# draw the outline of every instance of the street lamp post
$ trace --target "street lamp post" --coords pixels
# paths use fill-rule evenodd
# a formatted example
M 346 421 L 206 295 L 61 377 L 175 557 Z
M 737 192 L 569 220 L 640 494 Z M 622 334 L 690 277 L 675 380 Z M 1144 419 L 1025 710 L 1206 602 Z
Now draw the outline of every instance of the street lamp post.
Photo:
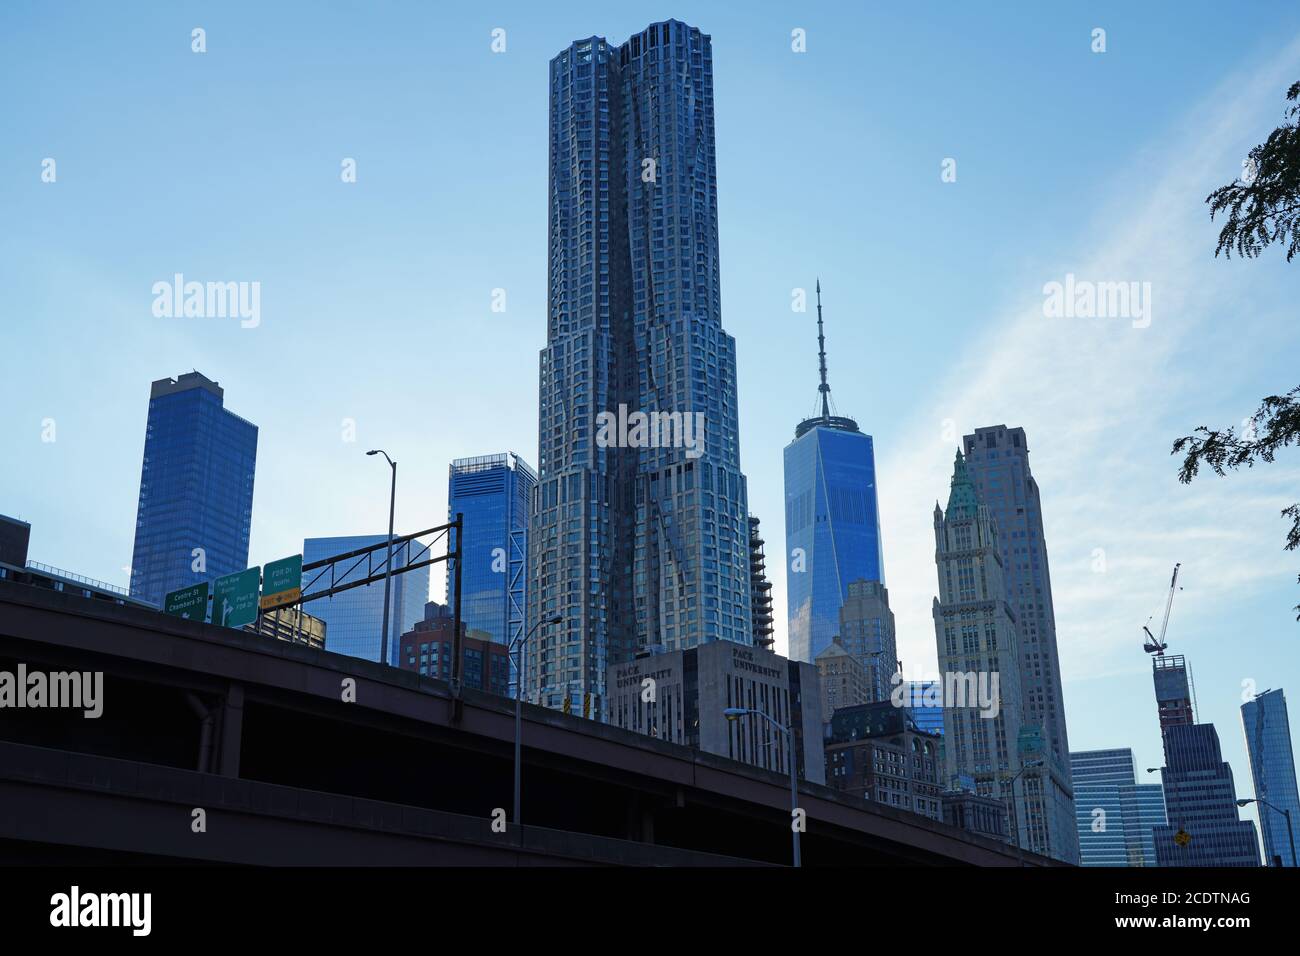
M 513 821 L 515 827 L 519 829 L 521 821 L 521 729 L 522 657 L 523 646 L 541 624 L 562 624 L 563 618 L 560 614 L 549 618 L 536 622 L 527 633 L 512 640 L 508 649 L 509 654 L 518 654 L 514 661 L 516 674 L 514 756 Z M 522 841 L 521 830 L 519 836 Z
M 1257 798 L 1243 798 L 1236 801 L 1237 807 L 1244 807 L 1251 803 L 1261 804 L 1283 815 L 1287 826 L 1292 862 L 1292 867 L 1296 867 L 1296 853 L 1291 818 L 1289 810 L 1279 808 L 1265 800 Z
M 787 745 L 787 761 L 790 773 L 792 834 L 793 840 L 793 866 L 797 868 L 801 866 L 800 836 L 798 828 L 794 826 L 794 815 L 798 808 L 797 783 L 792 729 L 781 724 L 760 709 L 746 708 L 726 708 L 723 713 L 729 721 L 734 721 L 743 716 L 754 715 L 762 717 L 785 736 Z
M 383 450 L 375 449 L 367 452 L 368 457 L 381 453 L 391 466 L 392 476 L 390 498 L 390 516 L 387 545 L 387 556 L 384 593 L 383 624 L 380 664 L 388 665 L 389 621 L 392 562 L 392 547 L 394 530 L 395 488 L 397 465 Z

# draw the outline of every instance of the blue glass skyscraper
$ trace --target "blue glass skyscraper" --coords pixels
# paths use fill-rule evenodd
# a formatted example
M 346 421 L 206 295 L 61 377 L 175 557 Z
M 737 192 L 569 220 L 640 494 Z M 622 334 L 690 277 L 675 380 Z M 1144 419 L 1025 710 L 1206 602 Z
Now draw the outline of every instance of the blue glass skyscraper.
M 327 648 L 330 652 L 380 662 L 380 636 L 383 631 L 384 583 L 379 581 L 309 602 L 303 607 L 306 612 L 326 622 Z M 391 576 L 388 661 L 392 667 L 399 661 L 400 635 L 424 619 L 425 604 L 429 601 L 430 569 L 426 566 Z M 387 534 L 307 538 L 303 545 L 303 565 L 387 541 Z M 376 553 L 372 566 L 363 560 L 357 565 L 354 560 L 336 565 L 332 586 L 366 578 L 386 560 L 386 548 Z M 315 592 L 331 586 L 331 577 L 318 569 L 303 573 L 303 593 Z M 423 547 L 419 542 L 394 545 L 393 567 L 399 569 Z
M 536 474 L 521 458 L 510 453 L 453 460 L 449 470 L 449 520 L 462 513 L 464 532 L 461 591 L 461 620 L 469 629 L 485 632 L 493 642 L 506 644 L 522 635 L 525 624 L 529 517 L 532 497 L 537 481 Z M 454 592 L 449 574 L 447 585 L 447 608 L 454 610 Z
M 550 63 L 549 278 L 547 343 L 539 359 L 539 482 L 531 534 L 530 622 L 562 615 L 563 624 L 542 628 L 526 648 L 528 695 L 548 707 L 592 695 L 592 712 L 603 713 L 606 667 L 655 644 L 671 651 L 718 639 L 752 643 L 746 485 L 739 463 L 735 345 L 721 323 L 711 38 L 682 22 L 654 23 L 618 47 L 596 36 L 573 43 Z M 649 429 L 629 424 L 652 417 Z
M 1137 784 L 1134 758 L 1130 748 L 1078 752 L 1070 754 L 1080 850 L 1080 863 L 1085 866 L 1148 867 L 1156 865 L 1153 829 L 1166 823 L 1163 790 L 1160 784 Z
M 1259 694 L 1241 706 L 1242 719 L 1250 762 L 1256 798 L 1273 806 L 1257 805 L 1267 860 L 1270 866 L 1280 859 L 1283 866 L 1297 866 L 1286 818 L 1281 811 L 1289 812 L 1292 831 L 1300 827 L 1300 796 L 1297 792 L 1297 781 L 1287 707 L 1283 691 L 1279 688 Z
M 839 634 L 840 612 L 852 581 L 861 580 L 885 583 L 878 510 L 873 440 L 852 419 L 831 415 L 819 281 L 817 285 L 821 413 L 798 424 L 795 439 L 784 449 L 784 480 L 786 517 L 788 631 L 790 660 L 812 661 Z M 865 659 L 864 667 L 876 663 Z
M 245 569 L 248 557 L 258 429 L 223 407 L 223 389 L 196 371 L 171 379 L 157 380 L 151 386 L 131 570 L 131 596 L 160 606 L 167 592 Z

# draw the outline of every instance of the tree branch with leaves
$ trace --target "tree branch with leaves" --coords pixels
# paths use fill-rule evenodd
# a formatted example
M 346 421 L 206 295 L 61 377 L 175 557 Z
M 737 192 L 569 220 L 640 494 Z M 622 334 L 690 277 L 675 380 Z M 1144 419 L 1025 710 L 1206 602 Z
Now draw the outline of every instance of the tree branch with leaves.
M 1273 242 L 1284 243 L 1288 263 L 1300 252 L 1300 82 L 1295 82 L 1286 93 L 1286 99 L 1294 104 L 1285 110 L 1284 116 L 1289 121 L 1273 131 L 1265 142 L 1252 148 L 1244 165 L 1242 178 L 1216 190 L 1207 197 L 1212 222 L 1219 213 L 1227 213 L 1215 251 L 1216 258 L 1221 252 L 1230 258 L 1234 248 L 1242 257 L 1256 257 Z
M 1231 427 L 1221 431 L 1200 426 L 1193 434 L 1176 440 L 1171 453 L 1185 455 L 1179 474 L 1179 481 L 1190 484 L 1202 465 L 1208 467 L 1221 477 L 1231 470 L 1253 467 L 1257 462 L 1272 463 L 1279 449 L 1300 443 L 1300 385 L 1285 395 L 1267 397 L 1253 416 L 1245 422 L 1240 435 Z M 1282 510 L 1281 515 L 1292 520 L 1292 525 L 1287 535 L 1286 550 L 1300 549 L 1300 504 L 1293 504 Z M 1298 620 L 1300 620 L 1300 606 L 1296 606 Z
M 1210 206 L 1211 222 L 1219 213 L 1227 213 L 1214 254 L 1230 258 L 1233 251 L 1246 258 L 1258 257 L 1271 243 L 1283 244 L 1288 263 L 1300 252 L 1300 81 L 1290 86 L 1285 97 L 1292 105 L 1283 112 L 1287 122 L 1273 131 L 1265 142 L 1252 148 L 1244 165 L 1242 178 L 1212 192 L 1205 200 Z M 1171 454 L 1184 454 L 1178 480 L 1189 484 L 1204 465 L 1220 476 L 1243 467 L 1253 467 L 1257 462 L 1272 463 L 1278 450 L 1300 442 L 1300 386 L 1285 394 L 1266 397 L 1254 415 L 1245 421 L 1241 435 L 1232 427 L 1219 431 L 1203 426 L 1174 442 Z M 1281 514 L 1292 521 L 1285 548 L 1292 551 L 1300 547 L 1300 502 L 1283 509 Z M 1300 621 L 1300 604 L 1295 609 Z

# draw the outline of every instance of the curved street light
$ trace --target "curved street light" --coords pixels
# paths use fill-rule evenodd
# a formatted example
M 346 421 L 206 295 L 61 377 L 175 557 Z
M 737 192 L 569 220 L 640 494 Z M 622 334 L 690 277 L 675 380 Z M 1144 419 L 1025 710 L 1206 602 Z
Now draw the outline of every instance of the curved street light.
M 786 737 L 787 749 L 787 761 L 790 773 L 792 834 L 793 840 L 793 867 L 801 867 L 800 835 L 798 830 L 794 825 L 794 817 L 798 807 L 796 772 L 793 745 L 793 736 L 791 728 L 784 726 L 760 709 L 731 707 L 724 709 L 723 714 L 730 721 L 735 721 L 744 716 L 755 715 L 764 718 Z
M 1252 803 L 1261 804 L 1283 815 L 1286 821 L 1290 846 L 1292 862 L 1291 866 L 1296 867 L 1296 859 L 1295 846 L 1290 811 L 1277 807 L 1267 801 L 1257 798 L 1242 798 L 1235 801 L 1238 808 L 1242 808 Z
M 516 828 L 520 828 L 521 814 L 521 725 L 522 667 L 522 654 L 523 646 L 540 626 L 548 624 L 558 624 L 564 622 L 561 614 L 535 622 L 528 632 L 513 639 L 508 646 L 508 654 L 518 655 L 515 659 L 515 719 L 514 764 L 513 821 Z M 518 835 L 522 843 L 522 830 Z

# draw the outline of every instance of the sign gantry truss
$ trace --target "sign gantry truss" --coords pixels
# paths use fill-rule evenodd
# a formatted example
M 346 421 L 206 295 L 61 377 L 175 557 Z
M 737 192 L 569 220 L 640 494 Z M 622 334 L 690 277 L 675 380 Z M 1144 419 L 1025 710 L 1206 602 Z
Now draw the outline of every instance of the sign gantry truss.
M 448 574 L 452 575 L 454 601 L 453 610 L 453 637 L 452 682 L 458 686 L 461 674 L 461 546 L 464 518 L 459 512 L 454 521 L 407 535 L 394 536 L 391 542 L 393 561 L 392 574 L 397 575 L 442 562 L 448 562 Z M 262 607 L 263 613 L 283 608 L 297 606 L 349 590 L 383 581 L 388 571 L 390 541 L 385 541 L 302 565 L 301 596 Z M 434 549 L 441 542 L 443 547 L 441 554 L 435 554 Z

